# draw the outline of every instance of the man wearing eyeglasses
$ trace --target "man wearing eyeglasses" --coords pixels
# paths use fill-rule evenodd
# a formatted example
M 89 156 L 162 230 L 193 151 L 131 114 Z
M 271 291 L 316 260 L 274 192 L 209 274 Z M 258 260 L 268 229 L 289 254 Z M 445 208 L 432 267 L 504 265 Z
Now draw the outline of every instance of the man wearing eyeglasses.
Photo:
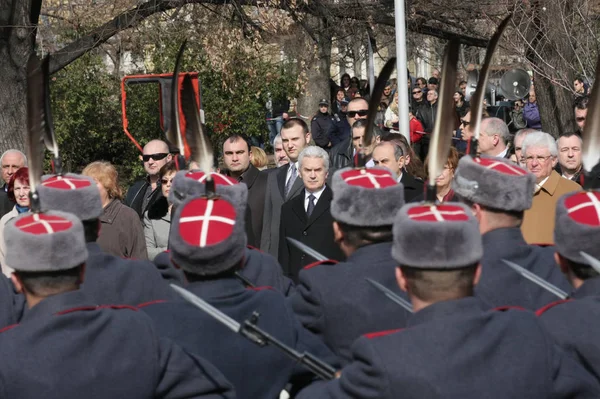
M 145 179 L 135 182 L 129 189 L 126 196 L 125 204 L 135 210 L 138 214 L 141 220 L 145 211 L 161 196 L 159 177 L 159 172 L 162 166 L 173 159 L 168 146 L 164 141 L 158 140 L 153 140 L 144 145 L 142 158 L 144 169 L 148 175 Z
M 581 186 L 574 182 L 560 176 L 554 169 L 558 161 L 558 148 L 555 140 L 551 135 L 541 132 L 529 133 L 522 144 L 522 154 L 527 170 L 536 176 L 536 187 L 531 208 L 525 211 L 521 228 L 526 242 L 530 244 L 554 244 L 553 234 L 555 222 L 555 210 L 558 199 L 564 194 L 581 190 Z
M 353 158 L 354 148 L 351 133 L 345 139 L 331 149 L 330 156 L 330 163 L 331 169 L 336 170 L 353 165 Z M 356 121 L 360 119 L 367 119 L 369 104 L 364 98 L 355 98 L 349 102 L 346 115 L 349 126 L 353 126 Z

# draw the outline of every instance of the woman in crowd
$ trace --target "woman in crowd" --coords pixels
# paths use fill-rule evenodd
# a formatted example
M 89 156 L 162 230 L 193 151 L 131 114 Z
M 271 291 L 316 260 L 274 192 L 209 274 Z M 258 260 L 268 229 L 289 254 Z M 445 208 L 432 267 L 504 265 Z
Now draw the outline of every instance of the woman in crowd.
M 451 184 L 455 174 L 456 169 L 458 166 L 459 157 L 458 152 L 455 147 L 451 147 L 448 158 L 443 171 L 436 179 L 437 199 L 440 203 L 451 202 L 456 202 L 457 200 L 455 197 L 454 192 L 451 188 Z M 427 172 L 429 158 L 426 158 L 425 163 L 425 169 Z
M 268 164 L 268 158 L 266 153 L 262 148 L 254 146 L 252 146 L 251 149 L 251 162 L 253 166 L 260 170 L 263 170 L 267 168 Z
M 459 127 L 461 122 L 460 121 L 466 114 L 469 110 L 470 105 L 468 101 L 466 101 L 463 93 L 459 90 L 456 90 L 453 96 L 454 102 L 455 116 L 456 122 L 455 129 Z
M 398 94 L 397 91 L 391 104 L 387 108 L 385 112 L 385 119 L 384 126 L 390 129 L 398 130 Z
M 168 240 L 171 223 L 172 203 L 168 201 L 169 192 L 174 178 L 177 171 L 175 164 L 171 161 L 162 166 L 159 172 L 159 178 L 162 195 L 144 214 L 144 232 L 148 256 L 151 261 L 154 257 L 168 249 Z
M 2 272 L 9 277 L 13 270 L 4 263 L 5 252 L 5 245 L 3 232 L 7 222 L 15 218 L 22 213 L 28 212 L 30 208 L 29 192 L 30 192 L 28 168 L 24 167 L 17 170 L 12 176 L 7 187 L 7 195 L 10 201 L 15 204 L 11 211 L 4 215 L 0 220 L 0 263 L 2 267 Z
M 122 191 L 119 185 L 117 171 L 113 165 L 108 162 L 96 161 L 85 167 L 82 174 L 94 179 L 100 192 L 104 212 L 100 218 L 101 227 L 97 243 L 107 253 L 126 258 L 147 259 L 147 254 L 142 225 L 136 212 L 122 203 Z

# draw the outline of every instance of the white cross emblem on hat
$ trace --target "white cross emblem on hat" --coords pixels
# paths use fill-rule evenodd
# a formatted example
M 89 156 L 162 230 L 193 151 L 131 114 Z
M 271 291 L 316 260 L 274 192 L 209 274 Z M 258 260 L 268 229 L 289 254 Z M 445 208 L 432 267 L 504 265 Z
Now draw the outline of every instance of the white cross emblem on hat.
M 67 230 L 73 225 L 72 222 L 62 217 L 40 213 L 41 214 L 35 214 L 21 219 L 16 222 L 15 226 L 24 232 L 38 235 L 55 233 Z
M 487 158 L 478 158 L 473 159 L 473 162 L 477 163 L 485 167 L 505 174 L 512 175 L 522 176 L 527 175 L 528 172 L 520 167 L 496 160 Z
M 374 189 L 384 188 L 396 185 L 397 183 L 393 178 L 389 171 L 376 169 L 355 169 L 342 173 L 341 177 L 348 185 L 366 188 L 376 188 Z
M 211 172 L 210 175 L 213 179 L 216 185 L 234 185 L 239 183 L 232 179 L 227 176 L 217 173 Z M 205 182 L 208 176 L 206 173 L 199 171 L 195 172 L 188 172 L 184 177 L 195 180 L 201 183 Z
M 235 224 L 236 212 L 233 206 L 227 201 L 221 198 L 213 199 L 201 198 L 197 198 L 186 204 L 182 210 L 179 221 L 179 231 L 181 236 L 188 244 L 201 247 L 209 245 L 215 245 L 225 240 L 231 236 Z
M 70 177 L 60 176 L 54 176 L 42 182 L 43 186 L 56 189 L 74 190 L 91 186 L 91 182 L 87 179 Z
M 468 221 L 468 216 L 463 209 L 457 206 L 447 205 L 441 205 L 437 206 L 433 206 L 422 206 L 414 207 L 408 210 L 407 214 L 410 219 L 417 221 L 439 222 L 450 221 Z
M 574 220 L 579 223 L 595 226 L 600 226 L 600 192 L 594 191 L 589 192 L 580 192 L 565 199 L 565 207 L 570 217 Z

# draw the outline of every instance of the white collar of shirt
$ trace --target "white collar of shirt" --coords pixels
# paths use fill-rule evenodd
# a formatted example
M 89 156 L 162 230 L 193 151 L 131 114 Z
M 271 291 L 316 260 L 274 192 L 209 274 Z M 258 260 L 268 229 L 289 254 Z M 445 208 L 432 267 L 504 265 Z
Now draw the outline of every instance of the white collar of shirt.
M 321 195 L 324 191 L 326 186 L 324 185 L 319 191 L 315 192 L 312 193 L 307 190 L 305 190 L 305 194 L 304 207 L 306 211 L 308 208 L 309 200 L 309 196 L 312 194 L 315 198 L 315 202 L 314 200 L 315 205 L 316 205 Z
M 296 173 L 297 177 L 299 176 L 298 171 L 298 161 L 294 162 L 296 163 L 290 163 L 288 169 L 286 173 L 286 185 L 289 180 L 291 173 L 291 165 L 294 164 L 296 168 Z
M 372 158 L 368 160 L 365 165 L 366 167 L 371 168 L 375 166 L 373 159 Z
M 495 156 L 498 158 L 505 158 L 507 154 L 508 150 L 508 147 L 507 147 L 499 154 Z
M 536 184 L 535 191 L 535 193 L 539 192 L 543 186 L 549 178 L 551 176 L 547 176 L 549 177 L 544 178 L 540 183 Z
M 400 183 L 403 175 L 403 173 L 401 169 L 399 177 L 397 178 L 397 182 Z

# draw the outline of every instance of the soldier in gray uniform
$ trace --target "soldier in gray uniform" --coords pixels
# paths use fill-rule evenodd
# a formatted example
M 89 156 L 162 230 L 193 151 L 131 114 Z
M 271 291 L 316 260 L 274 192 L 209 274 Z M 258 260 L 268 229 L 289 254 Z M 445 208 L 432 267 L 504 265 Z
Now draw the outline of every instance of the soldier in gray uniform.
M 600 396 L 600 387 L 595 379 L 555 345 L 534 314 L 523 310 L 490 310 L 473 292 L 482 272 L 480 262 L 483 252 L 478 225 L 469 208 L 462 204 L 436 205 L 409 204 L 402 208 L 395 219 L 392 255 L 399 266 L 395 272 L 399 287 L 408 293 L 415 312 L 405 328 L 368 334 L 357 340 L 352 347 L 353 362 L 342 368 L 339 379 L 314 384 L 300 393 L 298 399 L 343 398 L 381 399 L 414 398 L 474 399 L 539 398 L 592 398 Z
M 15 270 L 12 278 L 17 290 L 24 293 L 29 309 L 19 324 L 3 330 L 0 336 L 0 354 L 5 361 L 0 364 L 0 397 L 31 399 L 38 398 L 59 399 L 92 398 L 234 398 L 233 389 L 219 371 L 206 361 L 188 354 L 181 348 L 157 335 L 150 319 L 134 308 L 117 304 L 101 306 L 79 289 L 85 277 L 85 267 L 88 256 L 82 223 L 73 214 L 55 211 L 44 213 L 23 214 L 6 225 L 6 259 Z

